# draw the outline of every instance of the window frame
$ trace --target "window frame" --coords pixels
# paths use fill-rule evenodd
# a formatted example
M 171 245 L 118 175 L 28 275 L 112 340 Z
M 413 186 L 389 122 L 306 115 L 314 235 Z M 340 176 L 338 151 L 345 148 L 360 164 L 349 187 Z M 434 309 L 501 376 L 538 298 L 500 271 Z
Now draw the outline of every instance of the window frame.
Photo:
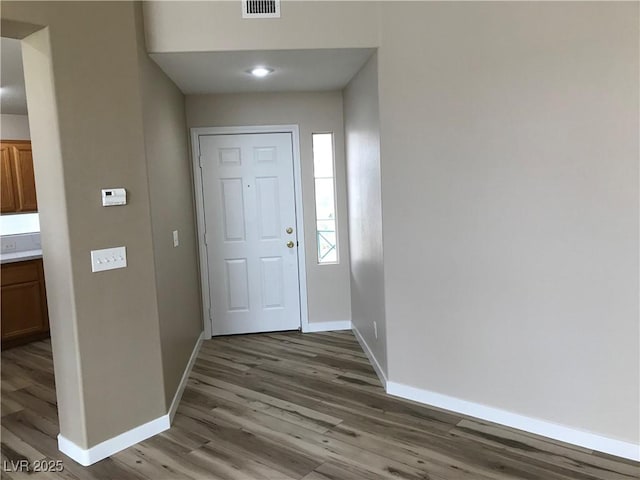
M 338 233 L 338 212 L 336 170 L 335 139 L 335 133 L 332 131 L 314 131 L 311 135 L 312 171 L 313 178 L 314 208 L 314 226 L 316 246 L 316 262 L 318 266 L 335 265 L 340 264 L 339 231 Z M 318 222 L 323 220 L 318 220 L 316 179 L 331 179 L 333 184 L 333 200 L 335 243 L 335 261 L 321 261 L 320 253 Z M 330 135 L 331 145 L 332 177 L 316 177 L 315 167 L 314 138 L 317 135 Z

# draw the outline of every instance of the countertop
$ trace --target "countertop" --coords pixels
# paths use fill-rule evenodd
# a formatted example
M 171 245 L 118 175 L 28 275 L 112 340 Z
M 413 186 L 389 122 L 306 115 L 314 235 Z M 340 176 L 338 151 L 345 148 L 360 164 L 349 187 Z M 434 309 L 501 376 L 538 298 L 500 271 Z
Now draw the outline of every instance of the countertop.
M 4 253 L 0 254 L 0 263 L 2 264 L 11 263 L 36 259 L 42 258 L 42 252 L 41 248 L 36 250 L 31 250 L 16 252 L 8 253 Z

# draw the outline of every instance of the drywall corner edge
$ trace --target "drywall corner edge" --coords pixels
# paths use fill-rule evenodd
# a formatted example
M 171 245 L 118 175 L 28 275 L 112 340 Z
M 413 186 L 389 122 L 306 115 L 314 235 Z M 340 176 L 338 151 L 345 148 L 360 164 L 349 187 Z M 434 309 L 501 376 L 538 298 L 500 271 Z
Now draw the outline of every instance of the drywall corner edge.
M 171 423 L 172 422 L 187 384 L 190 374 L 197 359 L 198 354 L 205 336 L 205 332 L 203 331 L 198 338 L 184 372 L 169 409 L 168 415 Z
M 370 348 L 358 330 L 353 326 L 352 330 L 357 340 L 364 352 L 368 358 L 384 388 L 387 393 L 389 393 L 388 388 L 388 381 L 384 371 Z
M 164 415 L 105 441 L 88 449 L 84 449 L 62 435 L 58 434 L 58 447 L 60 451 L 81 465 L 89 466 L 99 461 L 147 439 L 170 428 L 193 367 L 205 336 L 203 331 L 197 340 L 170 407 L 168 413 Z

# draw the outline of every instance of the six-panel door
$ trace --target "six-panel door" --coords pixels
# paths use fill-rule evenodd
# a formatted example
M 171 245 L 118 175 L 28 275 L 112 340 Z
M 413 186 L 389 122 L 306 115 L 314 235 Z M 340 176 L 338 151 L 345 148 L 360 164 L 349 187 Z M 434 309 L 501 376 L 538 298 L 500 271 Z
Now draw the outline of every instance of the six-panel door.
M 267 133 L 261 134 L 203 135 L 199 137 L 200 161 L 202 170 L 209 282 L 212 307 L 212 334 L 217 335 L 298 329 L 300 325 L 300 309 L 297 238 L 291 133 Z

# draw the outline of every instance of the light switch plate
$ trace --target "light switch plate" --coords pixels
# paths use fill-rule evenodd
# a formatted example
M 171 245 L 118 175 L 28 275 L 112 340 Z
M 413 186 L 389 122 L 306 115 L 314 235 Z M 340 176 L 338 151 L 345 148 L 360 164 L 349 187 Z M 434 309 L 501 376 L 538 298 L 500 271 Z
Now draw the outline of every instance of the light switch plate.
M 173 245 L 174 247 L 178 247 L 179 245 L 179 241 L 178 230 L 174 230 L 173 233 Z
M 124 268 L 127 266 L 126 251 L 126 247 L 122 246 L 123 247 L 117 247 L 91 251 L 91 258 L 92 272 L 96 272 L 113 269 Z

